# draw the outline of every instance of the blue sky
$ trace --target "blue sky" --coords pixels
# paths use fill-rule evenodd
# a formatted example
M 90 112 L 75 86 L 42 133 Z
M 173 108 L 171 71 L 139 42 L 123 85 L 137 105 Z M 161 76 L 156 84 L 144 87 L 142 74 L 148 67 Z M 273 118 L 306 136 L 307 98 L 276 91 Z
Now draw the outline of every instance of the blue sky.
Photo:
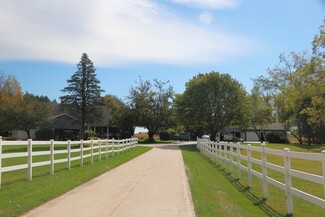
M 0 71 L 6 74 L 15 74 L 24 91 L 39 95 L 45 95 L 52 99 L 57 99 L 63 94 L 59 91 L 67 85 L 66 81 L 74 72 L 83 52 L 87 53 L 95 65 L 98 77 L 106 94 L 112 94 L 124 99 L 128 94 L 130 87 L 136 85 L 134 81 L 139 80 L 139 76 L 144 80 L 156 78 L 163 81 L 169 80 L 178 94 L 184 91 L 186 82 L 199 73 L 209 72 L 213 70 L 229 74 L 243 84 L 249 92 L 253 84 L 251 79 L 266 73 L 267 68 L 273 68 L 278 62 L 278 56 L 283 52 L 310 50 L 313 38 L 323 21 L 325 13 L 325 0 L 319 0 L 154 0 L 97 0 L 93 1 L 79 0 L 58 0 L 54 1 L 32 0 L 0 0 Z

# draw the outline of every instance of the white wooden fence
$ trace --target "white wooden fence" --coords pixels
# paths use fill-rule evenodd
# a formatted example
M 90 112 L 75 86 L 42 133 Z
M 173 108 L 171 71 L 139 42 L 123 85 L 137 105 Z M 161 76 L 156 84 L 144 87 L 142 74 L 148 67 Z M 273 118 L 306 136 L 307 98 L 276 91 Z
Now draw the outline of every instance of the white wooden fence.
M 2 173 L 23 169 L 27 169 L 27 179 L 31 181 L 33 174 L 33 168 L 46 165 L 50 165 L 50 174 L 54 174 L 54 170 L 55 164 L 60 163 L 67 163 L 67 169 L 70 169 L 72 161 L 79 160 L 80 162 L 80 166 L 83 166 L 85 158 L 90 158 L 90 162 L 93 163 L 94 159 L 94 156 L 98 156 L 98 160 L 101 160 L 103 154 L 107 160 L 110 154 L 113 158 L 115 154 L 125 153 L 126 152 L 137 147 L 138 143 L 138 139 L 134 138 L 121 140 L 107 140 L 94 140 L 82 141 L 84 140 L 76 141 L 56 141 L 52 140 L 48 141 L 33 141 L 30 139 L 26 141 L 3 141 L 0 136 L 0 189 L 1 187 L 1 183 Z M 16 157 L 27 157 L 27 162 L 28 163 L 24 164 L 2 167 L 2 159 L 18 158 Z M 3 147 L 8 146 L 18 146 L 27 146 L 27 152 L 3 153 Z M 46 155 L 51 157 L 49 161 L 33 162 L 33 156 L 44 156 Z M 33 147 L 38 146 L 45 146 L 49 146 L 50 151 L 33 151 Z M 66 150 L 55 150 L 55 145 L 66 146 Z M 66 158 L 55 159 L 55 155 L 59 154 L 66 154 Z M 72 145 L 77 145 L 77 148 L 71 148 Z M 72 153 L 77 153 L 75 157 L 72 156 Z M 85 152 L 90 152 L 86 155 Z
M 272 184 L 276 187 L 285 191 L 286 205 L 286 214 L 293 214 L 293 195 L 324 208 L 325 208 L 325 199 L 310 194 L 300 190 L 292 186 L 292 177 L 295 177 L 323 185 L 324 196 L 325 198 L 325 149 L 319 153 L 294 152 L 287 148 L 283 150 L 277 150 L 266 148 L 266 144 L 262 142 L 261 147 L 256 147 L 249 145 L 242 145 L 238 143 L 219 143 L 197 138 L 197 147 L 200 151 L 202 153 L 214 160 L 225 168 L 228 164 L 230 172 L 233 172 L 233 167 L 237 167 L 237 178 L 241 179 L 241 171 L 246 171 L 248 179 L 248 187 L 252 187 L 252 175 L 262 180 L 262 184 L 263 198 L 267 199 L 269 197 L 268 188 L 268 184 Z M 291 158 L 322 162 L 322 176 L 297 170 L 291 168 Z M 267 162 L 267 154 L 283 157 L 285 165 L 281 166 Z M 284 174 L 284 183 L 281 182 L 272 178 L 267 175 L 267 170 L 273 170 Z M 261 153 L 261 160 L 259 159 L 252 158 L 252 151 Z M 261 172 L 256 171 L 252 167 L 253 163 L 261 167 Z M 247 155 L 242 155 L 240 150 L 246 150 Z M 244 166 L 242 160 L 246 161 Z

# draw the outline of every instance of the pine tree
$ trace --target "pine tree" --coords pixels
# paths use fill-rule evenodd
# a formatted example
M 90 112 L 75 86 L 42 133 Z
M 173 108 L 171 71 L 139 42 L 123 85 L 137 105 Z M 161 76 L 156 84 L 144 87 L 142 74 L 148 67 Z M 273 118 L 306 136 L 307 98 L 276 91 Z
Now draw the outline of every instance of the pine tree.
M 68 86 L 61 90 L 65 95 L 60 97 L 61 103 L 71 114 L 73 116 L 79 120 L 81 124 L 81 138 L 83 138 L 84 133 L 86 124 L 92 124 L 100 122 L 102 114 L 103 102 L 101 95 L 103 91 L 100 86 L 100 81 L 96 77 L 95 68 L 92 61 L 91 61 L 86 53 L 83 53 L 80 61 L 77 65 L 77 71 L 67 80 Z

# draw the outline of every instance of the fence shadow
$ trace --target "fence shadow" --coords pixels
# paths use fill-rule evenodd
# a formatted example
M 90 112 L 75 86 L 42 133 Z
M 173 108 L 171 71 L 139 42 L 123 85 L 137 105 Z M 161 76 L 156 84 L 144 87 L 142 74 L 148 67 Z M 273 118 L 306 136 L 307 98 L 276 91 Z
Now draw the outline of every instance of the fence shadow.
M 260 198 L 253 194 L 250 190 L 250 188 L 241 184 L 239 179 L 232 177 L 231 174 L 224 169 L 220 167 L 220 165 L 215 164 L 212 160 L 205 156 L 201 154 L 200 154 L 203 159 L 208 161 L 211 166 L 212 166 L 219 172 L 240 192 L 247 198 L 256 206 L 260 208 L 267 216 L 278 217 L 282 217 L 284 216 L 289 217 L 289 215 L 284 215 L 278 212 L 268 205 L 266 203 L 266 199 Z M 198 149 L 197 152 L 199 152 Z

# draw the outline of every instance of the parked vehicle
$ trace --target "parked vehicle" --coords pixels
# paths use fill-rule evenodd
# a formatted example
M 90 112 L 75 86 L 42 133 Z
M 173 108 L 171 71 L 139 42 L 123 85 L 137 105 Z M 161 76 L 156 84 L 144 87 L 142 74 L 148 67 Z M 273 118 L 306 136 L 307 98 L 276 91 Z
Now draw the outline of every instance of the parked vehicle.
M 190 141 L 191 137 L 190 133 L 186 132 L 182 132 L 180 135 L 180 141 Z
M 208 135 L 204 135 L 203 134 L 202 139 L 209 140 L 210 140 L 210 136 Z

